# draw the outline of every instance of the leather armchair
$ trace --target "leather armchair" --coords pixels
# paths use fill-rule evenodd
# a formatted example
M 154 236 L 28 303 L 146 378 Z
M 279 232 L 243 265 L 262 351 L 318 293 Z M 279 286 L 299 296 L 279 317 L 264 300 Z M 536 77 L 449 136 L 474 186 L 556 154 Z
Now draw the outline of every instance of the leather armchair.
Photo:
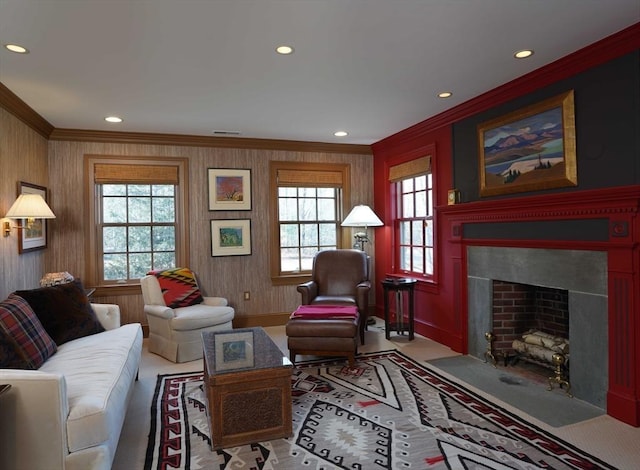
M 150 352 L 160 355 L 171 361 L 179 363 L 196 360 L 202 358 L 203 352 L 201 333 L 207 331 L 231 330 L 235 312 L 233 308 L 228 305 L 227 299 L 220 297 L 203 297 L 202 303 L 184 307 L 174 308 L 167 308 L 158 279 L 153 275 L 147 275 L 140 280 L 144 302 L 144 312 L 146 313 L 149 326 L 148 348 Z
M 369 278 L 369 259 L 365 252 L 352 249 L 338 249 L 318 252 L 314 258 L 312 268 L 312 280 L 298 285 L 297 290 L 302 294 L 302 305 L 342 305 L 357 306 L 359 314 L 359 327 L 361 345 L 365 343 L 364 334 L 367 322 L 368 310 L 368 299 L 371 286 Z

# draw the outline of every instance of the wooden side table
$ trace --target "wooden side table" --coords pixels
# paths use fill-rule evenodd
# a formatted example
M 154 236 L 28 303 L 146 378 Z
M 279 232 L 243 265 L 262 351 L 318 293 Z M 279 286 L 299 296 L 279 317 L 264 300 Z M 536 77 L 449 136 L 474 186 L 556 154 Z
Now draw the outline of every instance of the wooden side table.
M 401 335 L 407 330 L 410 340 L 414 340 L 414 288 L 417 282 L 415 279 L 401 278 L 389 278 L 382 281 L 384 292 L 385 338 L 390 340 L 390 329 L 389 292 L 395 292 L 396 308 L 395 332 Z M 409 309 L 408 314 L 408 324 L 405 324 L 404 315 L 404 309 L 403 292 L 407 292 Z

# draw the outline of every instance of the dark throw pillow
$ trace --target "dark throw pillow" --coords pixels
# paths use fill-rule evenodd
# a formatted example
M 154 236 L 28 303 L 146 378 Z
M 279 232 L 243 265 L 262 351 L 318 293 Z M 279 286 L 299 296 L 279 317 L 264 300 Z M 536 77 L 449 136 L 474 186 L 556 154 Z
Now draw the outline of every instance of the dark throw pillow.
M 28 303 L 22 297 L 12 294 L 0 304 L 0 367 L 27 369 L 38 369 L 50 357 L 57 351 L 57 346 L 45 329 Z
M 58 346 L 74 339 L 105 331 L 92 308 L 82 284 L 78 279 L 69 283 L 29 290 L 17 291 L 15 293 L 26 300 L 34 311 L 45 329 Z

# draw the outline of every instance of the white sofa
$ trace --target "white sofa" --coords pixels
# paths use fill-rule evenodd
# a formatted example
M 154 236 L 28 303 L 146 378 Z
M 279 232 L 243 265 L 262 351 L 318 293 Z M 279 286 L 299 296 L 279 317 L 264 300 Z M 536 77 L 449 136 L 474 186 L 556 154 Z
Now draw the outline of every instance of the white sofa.
M 53 470 L 64 469 L 69 470 L 110 469 L 113 461 L 129 401 L 140 363 L 143 336 L 140 324 L 120 325 L 120 310 L 116 304 L 91 304 L 106 331 L 70 341 L 59 346 L 57 351 L 37 370 L 0 369 L 0 384 L 11 384 L 11 389 L 0 396 L 0 470 Z

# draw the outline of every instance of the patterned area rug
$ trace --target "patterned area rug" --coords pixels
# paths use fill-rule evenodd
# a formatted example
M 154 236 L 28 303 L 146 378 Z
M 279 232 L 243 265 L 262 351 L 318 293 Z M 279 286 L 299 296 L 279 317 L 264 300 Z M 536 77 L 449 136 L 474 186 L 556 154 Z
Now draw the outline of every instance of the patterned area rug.
M 510 469 L 615 469 L 609 465 L 487 400 L 460 384 L 452 382 L 427 365 L 416 362 L 396 350 L 359 355 L 355 369 L 345 366 L 343 362 L 315 361 L 297 364 L 292 376 L 293 414 L 293 437 L 215 451 L 211 450 L 202 383 L 202 373 L 173 374 L 159 376 L 153 403 L 145 469 L 262 469 L 266 470 L 331 469 Z

